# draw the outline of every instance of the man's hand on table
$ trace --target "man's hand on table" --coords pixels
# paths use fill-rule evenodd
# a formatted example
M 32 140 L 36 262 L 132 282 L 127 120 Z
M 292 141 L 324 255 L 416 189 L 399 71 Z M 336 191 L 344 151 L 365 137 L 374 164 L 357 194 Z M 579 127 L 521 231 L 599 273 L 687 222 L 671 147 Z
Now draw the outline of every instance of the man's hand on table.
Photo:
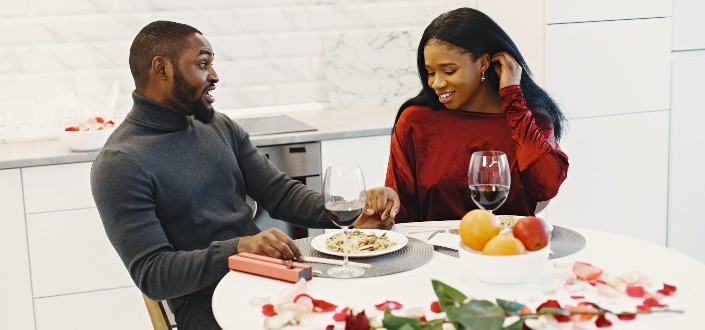
M 252 236 L 244 236 L 240 238 L 237 247 L 238 252 L 247 252 L 271 257 L 281 259 L 296 260 L 303 260 L 301 252 L 291 238 L 277 228 L 270 228 Z

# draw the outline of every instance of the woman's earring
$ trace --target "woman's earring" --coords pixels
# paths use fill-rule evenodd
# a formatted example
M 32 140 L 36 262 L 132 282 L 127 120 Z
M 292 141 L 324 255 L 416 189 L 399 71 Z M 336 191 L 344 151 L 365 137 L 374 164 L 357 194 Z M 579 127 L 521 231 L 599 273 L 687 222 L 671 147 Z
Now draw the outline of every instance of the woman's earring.
M 486 77 L 485 79 L 485 74 L 486 73 L 482 72 L 481 81 L 485 81 Z

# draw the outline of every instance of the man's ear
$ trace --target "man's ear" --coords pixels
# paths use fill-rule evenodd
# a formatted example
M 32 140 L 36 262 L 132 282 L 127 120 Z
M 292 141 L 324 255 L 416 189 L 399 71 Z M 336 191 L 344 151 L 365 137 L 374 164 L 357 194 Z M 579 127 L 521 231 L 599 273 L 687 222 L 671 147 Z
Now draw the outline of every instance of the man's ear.
M 168 80 L 172 73 L 171 70 L 171 65 L 170 61 L 166 58 L 162 56 L 155 56 L 152 61 L 150 70 L 158 80 Z

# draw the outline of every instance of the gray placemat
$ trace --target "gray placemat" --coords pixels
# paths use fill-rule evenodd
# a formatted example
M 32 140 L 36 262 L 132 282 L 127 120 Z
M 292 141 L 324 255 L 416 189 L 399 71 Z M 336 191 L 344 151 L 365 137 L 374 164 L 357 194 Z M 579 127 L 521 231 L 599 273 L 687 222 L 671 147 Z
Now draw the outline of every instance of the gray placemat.
M 579 233 L 573 230 L 559 226 L 553 225 L 551 240 L 551 249 L 553 253 L 550 255 L 549 259 L 554 259 L 567 256 L 575 253 L 581 250 L 585 246 L 586 242 L 585 238 Z M 440 246 L 434 246 L 435 251 L 454 257 L 459 257 L 458 251 Z M 457 234 L 459 230 L 455 229 L 449 231 L 450 233 Z M 439 231 L 435 233 L 443 232 L 444 231 Z
M 407 245 L 402 249 L 381 255 L 372 257 L 358 258 L 349 258 L 350 261 L 372 264 L 370 268 L 365 269 L 365 274 L 361 277 L 373 277 L 387 275 L 407 271 L 422 266 L 432 259 L 433 251 L 433 247 L 420 240 L 409 237 Z M 313 237 L 298 239 L 294 241 L 304 256 L 310 256 L 341 260 L 344 258 L 318 252 L 311 247 L 311 241 Z M 328 269 L 336 266 L 316 263 L 310 263 L 315 270 L 320 270 L 322 274 L 318 277 L 330 277 L 327 273 Z

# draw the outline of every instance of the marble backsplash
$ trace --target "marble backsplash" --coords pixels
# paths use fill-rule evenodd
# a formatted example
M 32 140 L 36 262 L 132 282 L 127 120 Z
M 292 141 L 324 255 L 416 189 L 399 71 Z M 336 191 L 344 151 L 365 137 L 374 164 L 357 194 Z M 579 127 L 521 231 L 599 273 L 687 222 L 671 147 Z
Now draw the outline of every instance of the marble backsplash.
M 416 45 L 421 30 L 438 14 L 462 6 L 476 7 L 477 0 L 275 0 L 209 1 L 206 6 L 183 0 L 70 0 L 66 1 L 36 0 L 25 2 L 0 0 L 0 111 L 0 141 L 8 142 L 56 137 L 62 128 L 92 116 L 102 116 L 120 120 L 128 112 L 132 103 L 130 94 L 134 87 L 127 63 L 129 46 L 134 36 L 145 24 L 158 19 L 172 20 L 192 25 L 202 31 L 211 42 L 217 55 L 215 65 L 221 80 L 215 92 L 217 110 L 255 109 L 275 106 L 299 108 L 301 104 L 322 104 L 331 109 L 386 105 L 396 107 L 404 100 L 418 91 L 414 60 Z

